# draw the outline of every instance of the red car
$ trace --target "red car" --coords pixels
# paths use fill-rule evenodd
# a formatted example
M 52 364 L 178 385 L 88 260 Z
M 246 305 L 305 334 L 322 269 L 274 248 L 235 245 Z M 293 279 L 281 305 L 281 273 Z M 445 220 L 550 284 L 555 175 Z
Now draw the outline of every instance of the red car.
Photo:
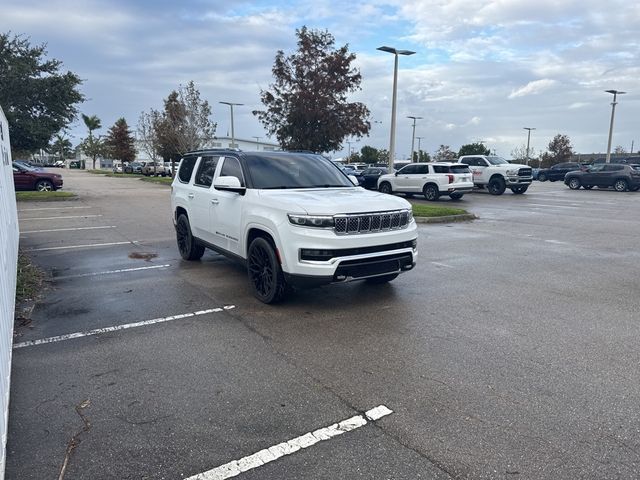
M 63 180 L 60 174 L 50 172 L 42 170 L 31 169 L 23 165 L 13 162 L 13 175 L 15 190 L 55 191 L 63 186 Z

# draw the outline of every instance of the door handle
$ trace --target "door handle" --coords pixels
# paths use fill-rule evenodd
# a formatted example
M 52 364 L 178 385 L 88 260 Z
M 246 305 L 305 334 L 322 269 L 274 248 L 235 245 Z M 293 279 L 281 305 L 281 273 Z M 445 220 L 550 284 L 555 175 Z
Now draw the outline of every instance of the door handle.
M 194 194 L 193 193 L 189 193 L 188 196 L 188 198 L 192 199 L 194 198 Z
M 219 200 L 217 199 L 211 199 L 211 203 L 215 205 L 218 205 L 219 204 Z

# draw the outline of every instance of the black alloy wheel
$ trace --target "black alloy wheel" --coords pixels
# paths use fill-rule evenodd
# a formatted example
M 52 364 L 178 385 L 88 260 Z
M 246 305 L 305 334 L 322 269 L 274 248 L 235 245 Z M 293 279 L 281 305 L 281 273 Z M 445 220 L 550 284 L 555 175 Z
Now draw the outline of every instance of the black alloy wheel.
M 434 184 L 428 184 L 423 187 L 423 194 L 426 200 L 430 201 L 434 201 L 438 200 L 440 194 L 439 191 L 438 187 Z
M 186 215 L 182 214 L 178 218 L 176 226 L 176 236 L 178 248 L 181 256 L 184 260 L 193 261 L 198 260 L 204 255 L 205 247 L 196 241 L 191 232 L 189 220 Z
M 522 186 L 512 187 L 511 189 L 514 194 L 522 194 L 526 192 L 528 188 L 528 185 L 526 185 Z
M 538 175 L 538 181 L 543 182 L 547 180 L 547 178 L 546 174 L 543 173 Z
M 491 179 L 488 185 L 488 190 L 490 194 L 495 195 L 502 195 L 506 189 L 506 185 L 504 179 L 498 177 Z
M 287 292 L 287 288 L 283 273 L 272 244 L 266 239 L 262 237 L 257 237 L 252 241 L 248 251 L 248 273 L 249 279 L 254 295 L 262 302 L 268 304 L 274 303 L 282 300 Z
M 458 200 L 462 199 L 462 198 L 464 194 L 462 193 L 452 193 L 448 196 L 453 200 Z

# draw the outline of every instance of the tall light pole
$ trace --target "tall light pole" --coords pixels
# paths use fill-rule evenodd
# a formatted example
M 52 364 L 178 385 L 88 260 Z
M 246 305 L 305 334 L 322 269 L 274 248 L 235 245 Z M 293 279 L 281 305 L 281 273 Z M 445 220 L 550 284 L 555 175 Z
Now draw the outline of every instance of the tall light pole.
M 528 131 L 527 145 L 526 152 L 526 165 L 530 164 L 529 163 L 529 152 L 530 140 L 531 130 L 536 130 L 536 128 L 530 127 L 524 127 L 522 128 Z
M 416 138 L 418 139 L 418 161 L 420 161 L 421 153 L 421 140 L 426 137 L 417 136 Z
M 395 151 L 395 139 L 396 117 L 397 87 L 398 57 L 398 55 L 411 55 L 417 53 L 409 50 L 400 50 L 386 46 L 377 47 L 378 50 L 394 54 L 394 78 L 393 83 L 392 106 L 392 111 L 390 135 L 389 162 L 389 168 L 392 172 L 394 163 Z
M 227 102 L 221 101 L 218 103 L 228 105 L 230 106 L 231 126 L 231 132 L 232 148 L 235 148 L 235 143 L 234 124 L 233 107 L 236 106 L 240 106 L 244 104 L 239 103 Z
M 412 137 L 411 152 L 410 161 L 413 162 L 414 147 L 415 139 L 415 133 L 416 121 L 417 119 L 421 119 L 424 117 L 410 116 L 406 117 L 412 119 L 413 119 L 412 130 Z
M 610 157 L 612 138 L 612 134 L 614 122 L 615 108 L 617 104 L 616 99 L 618 94 L 621 95 L 626 93 L 626 92 L 614 90 L 608 90 L 604 92 L 610 93 L 614 95 L 612 104 L 612 109 L 611 116 L 609 133 L 607 150 L 606 163 L 610 163 Z

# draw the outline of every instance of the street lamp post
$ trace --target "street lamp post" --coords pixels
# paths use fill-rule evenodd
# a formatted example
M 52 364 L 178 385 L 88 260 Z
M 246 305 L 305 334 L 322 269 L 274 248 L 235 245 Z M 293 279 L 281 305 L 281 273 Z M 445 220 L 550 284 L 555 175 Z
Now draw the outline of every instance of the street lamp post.
M 607 90 L 606 92 L 614 95 L 612 104 L 612 109 L 611 116 L 607 150 L 606 163 L 610 163 L 610 158 L 612 139 L 612 134 L 614 122 L 615 108 L 617 104 L 616 99 L 618 94 L 621 95 L 626 93 L 626 92 L 614 90 Z
M 235 143 L 234 124 L 233 107 L 236 106 L 240 106 L 244 104 L 238 103 L 220 101 L 219 104 L 224 104 L 230 106 L 231 126 L 231 132 L 232 148 L 235 148 Z
M 526 151 L 526 165 L 529 165 L 529 154 L 530 140 L 531 130 L 536 130 L 536 128 L 530 127 L 523 127 L 523 129 L 528 130 L 527 146 Z
M 418 139 L 418 161 L 420 161 L 421 157 L 421 140 L 426 137 L 417 136 L 416 138 Z
M 255 136 L 251 137 L 256 139 L 256 150 L 259 150 L 259 140 L 262 138 L 259 136 Z
M 413 162 L 414 147 L 415 139 L 415 133 L 416 121 L 417 119 L 421 119 L 424 117 L 410 116 L 406 117 L 412 119 L 413 119 L 412 130 L 412 137 L 411 152 L 410 161 Z
M 396 117 L 397 87 L 398 59 L 398 55 L 411 55 L 417 53 L 409 50 L 398 50 L 398 49 L 386 46 L 377 47 L 378 50 L 394 54 L 394 74 L 392 100 L 392 110 L 390 134 L 389 163 L 389 168 L 392 172 L 394 163 L 395 151 L 395 139 Z

